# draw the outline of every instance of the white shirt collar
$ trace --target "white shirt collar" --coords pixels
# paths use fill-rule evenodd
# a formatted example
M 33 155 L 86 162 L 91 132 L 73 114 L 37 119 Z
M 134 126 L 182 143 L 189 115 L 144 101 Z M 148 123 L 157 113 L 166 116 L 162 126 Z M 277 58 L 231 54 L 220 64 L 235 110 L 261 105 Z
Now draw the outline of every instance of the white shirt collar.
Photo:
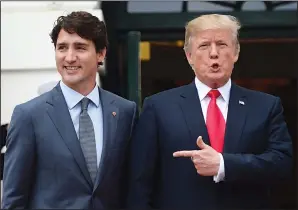
M 85 96 L 72 89 L 63 83 L 61 79 L 60 84 L 60 86 L 63 94 L 65 98 L 67 105 L 70 110 L 74 108 Z M 88 98 L 93 102 L 96 107 L 100 106 L 99 105 L 100 100 L 99 99 L 99 92 L 98 87 L 96 84 L 94 88 L 86 97 Z
M 208 93 L 212 88 L 209 87 L 203 83 L 196 77 L 195 78 L 195 83 L 198 93 L 201 102 L 205 97 L 206 97 Z M 218 90 L 221 94 L 222 97 L 227 104 L 229 101 L 231 85 L 231 79 L 229 79 L 227 83 L 223 86 L 219 88 L 218 89 Z

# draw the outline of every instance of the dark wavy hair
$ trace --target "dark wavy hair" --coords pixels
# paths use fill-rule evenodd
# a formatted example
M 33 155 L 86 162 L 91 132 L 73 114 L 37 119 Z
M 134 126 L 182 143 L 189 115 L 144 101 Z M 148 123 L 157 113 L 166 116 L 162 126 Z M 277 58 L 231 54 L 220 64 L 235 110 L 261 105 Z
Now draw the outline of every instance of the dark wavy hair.
M 57 43 L 58 35 L 62 28 L 69 33 L 76 33 L 81 37 L 85 39 L 90 40 L 95 44 L 96 52 L 100 52 L 104 49 L 108 47 L 108 41 L 106 27 L 103 21 L 101 21 L 95 16 L 87 12 L 83 11 L 76 11 L 71 13 L 66 16 L 62 16 L 58 17 L 50 34 L 51 39 L 54 44 L 55 48 Z

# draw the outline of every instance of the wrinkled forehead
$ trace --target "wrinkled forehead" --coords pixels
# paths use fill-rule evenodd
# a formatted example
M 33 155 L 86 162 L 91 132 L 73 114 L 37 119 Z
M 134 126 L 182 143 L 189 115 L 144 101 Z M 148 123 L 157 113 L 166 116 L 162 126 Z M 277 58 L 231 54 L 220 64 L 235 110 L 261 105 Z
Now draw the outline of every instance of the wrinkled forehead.
M 207 30 L 203 30 L 197 31 L 195 32 L 192 37 L 194 42 L 209 41 L 218 41 L 233 42 L 235 39 L 235 37 L 233 37 L 233 34 L 231 30 L 229 29 L 205 29 Z

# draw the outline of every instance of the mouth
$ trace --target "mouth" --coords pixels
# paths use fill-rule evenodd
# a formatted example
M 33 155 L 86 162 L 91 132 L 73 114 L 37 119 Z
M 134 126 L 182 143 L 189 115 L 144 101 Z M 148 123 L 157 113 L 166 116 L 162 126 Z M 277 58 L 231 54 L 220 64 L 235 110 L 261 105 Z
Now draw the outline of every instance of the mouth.
M 219 70 L 220 65 L 218 63 L 214 63 L 211 65 L 211 69 L 215 71 Z
M 81 69 L 81 66 L 65 66 L 63 67 L 66 71 L 70 72 L 74 72 L 77 71 Z

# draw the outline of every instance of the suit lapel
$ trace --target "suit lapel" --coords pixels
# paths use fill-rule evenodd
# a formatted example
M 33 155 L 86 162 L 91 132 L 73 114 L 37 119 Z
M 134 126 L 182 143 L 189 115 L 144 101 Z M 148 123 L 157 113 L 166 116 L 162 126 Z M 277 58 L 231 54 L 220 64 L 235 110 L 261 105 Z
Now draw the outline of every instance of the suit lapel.
M 195 82 L 192 82 L 192 83 L 186 86 L 182 90 L 179 101 L 180 101 L 180 106 L 184 115 L 185 119 L 185 121 L 188 127 L 191 134 L 191 143 L 196 145 L 196 141 L 199 136 L 202 136 L 203 139 L 206 144 L 210 145 L 209 137 L 208 134 L 207 129 L 203 115 L 200 101 L 197 90 L 195 84 Z
M 111 148 L 115 140 L 116 136 L 116 132 L 118 120 L 120 116 L 119 110 L 115 103 L 114 97 L 113 97 L 106 91 L 100 88 L 99 87 L 100 98 L 102 106 L 103 118 L 103 146 L 101 159 L 94 187 L 95 191 L 99 184 L 102 180 L 106 171 L 106 167 L 108 166 L 108 160 L 110 148 Z
M 247 106 L 248 106 L 246 97 L 242 88 L 232 83 L 230 96 L 228 108 L 228 113 L 226 123 L 225 139 L 224 146 L 224 152 L 225 152 L 229 153 L 234 152 L 238 145 L 243 129 L 244 123 L 245 125 L 247 110 Z
M 52 91 L 52 99 L 47 101 L 47 112 L 60 134 L 64 142 L 72 154 L 82 173 L 90 185 L 91 186 L 93 185 L 87 167 L 84 156 L 82 152 L 81 147 L 74 128 L 68 108 L 60 87 L 60 82 Z

